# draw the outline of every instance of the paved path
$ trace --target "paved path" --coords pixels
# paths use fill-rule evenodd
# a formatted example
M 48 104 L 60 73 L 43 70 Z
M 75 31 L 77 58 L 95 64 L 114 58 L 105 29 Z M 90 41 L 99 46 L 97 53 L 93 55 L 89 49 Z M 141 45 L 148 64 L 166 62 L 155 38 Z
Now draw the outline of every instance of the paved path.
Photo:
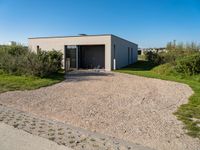
M 68 148 L 64 147 L 65 146 L 69 147 L 75 150 L 152 150 L 152 149 L 135 144 L 107 136 L 91 132 L 62 123 L 55 121 L 51 120 L 47 120 L 43 118 L 39 118 L 34 115 L 30 114 L 0 105 L 0 150 L 65 150 L 69 150 Z M 63 145 L 64 146 L 59 146 L 56 144 Z M 5 125 L 5 123 L 9 125 Z
M 56 144 L 56 143 L 46 139 L 36 136 L 33 135 L 21 130 L 19 130 L 11 126 L 7 125 L 3 123 L 0 123 L 0 150 L 73 150 L 71 149 L 61 145 Z

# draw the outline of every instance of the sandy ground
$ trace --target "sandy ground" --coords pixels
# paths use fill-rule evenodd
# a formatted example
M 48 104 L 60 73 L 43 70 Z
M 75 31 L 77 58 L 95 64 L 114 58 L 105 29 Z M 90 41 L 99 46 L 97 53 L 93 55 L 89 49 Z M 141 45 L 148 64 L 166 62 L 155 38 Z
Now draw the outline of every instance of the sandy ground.
M 3 150 L 73 150 L 64 146 L 59 145 L 54 142 L 51 141 L 37 136 L 33 136 L 33 135 L 28 133 L 21 130 L 18 130 L 8 125 L 1 123 L 0 124 L 0 149 Z
M 72 73 L 68 76 L 66 81 L 52 86 L 30 91 L 17 91 L 4 93 L 0 95 L 0 103 L 9 106 L 36 114 L 40 116 L 45 116 L 49 118 L 69 123 L 75 126 L 83 128 L 119 138 L 156 149 L 163 150 L 196 150 L 200 149 L 200 141 L 186 135 L 183 129 L 183 125 L 173 114 L 182 103 L 187 103 L 189 96 L 194 92 L 186 85 L 178 83 L 123 74 L 117 73 L 79 73 Z

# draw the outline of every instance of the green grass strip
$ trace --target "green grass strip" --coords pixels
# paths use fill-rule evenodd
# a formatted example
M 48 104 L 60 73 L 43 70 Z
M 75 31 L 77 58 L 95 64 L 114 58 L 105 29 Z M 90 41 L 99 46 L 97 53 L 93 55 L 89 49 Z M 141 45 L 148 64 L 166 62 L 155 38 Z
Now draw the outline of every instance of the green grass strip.
M 51 76 L 44 78 L 35 77 L 31 76 L 18 76 L 1 73 L 0 76 L 0 93 L 9 91 L 20 90 L 31 90 L 36 89 L 38 88 L 47 86 L 58 83 L 64 80 L 64 73 L 60 72 L 61 73 L 56 73 L 51 75 Z

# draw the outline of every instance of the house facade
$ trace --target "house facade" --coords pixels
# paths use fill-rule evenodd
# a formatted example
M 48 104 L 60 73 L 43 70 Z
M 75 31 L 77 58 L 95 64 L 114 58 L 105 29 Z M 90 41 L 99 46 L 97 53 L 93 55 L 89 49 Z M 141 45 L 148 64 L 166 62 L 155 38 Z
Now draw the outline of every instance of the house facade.
M 63 62 L 65 69 L 92 69 L 96 68 L 100 69 L 104 69 L 107 71 L 118 69 L 124 67 L 137 61 L 138 52 L 138 45 L 136 44 L 111 34 L 104 35 L 87 35 L 73 36 L 51 37 L 43 37 L 29 38 L 28 43 L 29 49 L 30 49 L 36 52 L 40 49 L 49 51 L 53 49 L 56 50 L 60 50 L 64 55 Z

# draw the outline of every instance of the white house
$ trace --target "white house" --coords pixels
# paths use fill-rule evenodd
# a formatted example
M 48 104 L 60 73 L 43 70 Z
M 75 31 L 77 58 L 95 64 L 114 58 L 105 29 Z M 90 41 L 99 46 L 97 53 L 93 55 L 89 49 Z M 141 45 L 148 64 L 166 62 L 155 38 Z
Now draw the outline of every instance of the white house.
M 84 68 L 87 69 L 91 69 L 95 68 L 104 69 L 107 71 L 109 71 L 124 67 L 137 61 L 138 54 L 137 53 L 138 49 L 138 45 L 127 40 L 121 38 L 114 35 L 108 34 L 102 35 L 90 35 L 68 36 L 46 37 L 29 38 L 28 41 L 29 48 L 34 51 L 40 50 L 48 50 L 48 51 L 53 49 L 62 51 L 64 55 L 64 68 L 68 67 L 74 69 Z

